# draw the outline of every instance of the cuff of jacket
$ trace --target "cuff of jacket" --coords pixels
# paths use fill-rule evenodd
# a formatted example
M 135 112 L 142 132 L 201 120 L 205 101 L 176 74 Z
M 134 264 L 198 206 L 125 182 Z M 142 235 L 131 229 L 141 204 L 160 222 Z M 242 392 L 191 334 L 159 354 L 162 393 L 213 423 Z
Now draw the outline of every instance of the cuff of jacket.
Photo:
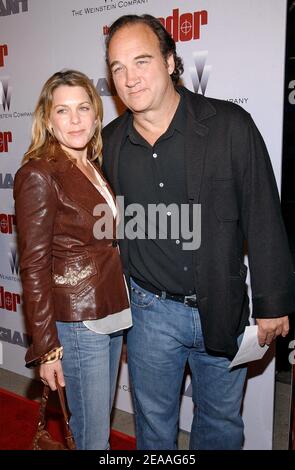
M 52 352 L 52 360 L 55 351 L 61 349 L 61 345 L 58 340 L 56 344 L 56 342 L 51 345 L 51 349 L 47 352 L 42 354 L 42 352 L 38 354 L 38 351 L 35 350 L 33 345 L 32 343 L 28 350 L 25 357 L 26 364 L 25 364 L 27 368 L 30 368 L 38 366 L 42 363 L 44 363 L 47 361 L 44 359 L 50 360 L 49 357 Z M 59 358 L 58 356 L 57 359 Z
M 253 311 L 252 318 L 276 318 L 288 315 L 295 312 L 295 292 L 293 293 L 290 288 L 289 291 L 271 295 L 269 296 L 260 296 L 252 298 Z

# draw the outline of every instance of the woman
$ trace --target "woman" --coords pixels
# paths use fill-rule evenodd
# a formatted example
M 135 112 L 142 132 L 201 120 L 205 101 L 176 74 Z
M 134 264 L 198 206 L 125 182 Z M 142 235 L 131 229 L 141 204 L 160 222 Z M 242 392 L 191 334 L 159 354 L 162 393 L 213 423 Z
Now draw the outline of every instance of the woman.
M 26 355 L 26 366 L 40 366 L 40 377 L 55 390 L 55 375 L 60 385 L 66 385 L 68 403 L 71 413 L 71 426 L 78 449 L 107 449 L 109 445 L 110 417 L 122 344 L 122 330 L 131 326 L 131 319 L 128 298 L 116 241 L 114 237 L 117 211 L 112 193 L 95 162 L 101 158 L 102 143 L 101 138 L 102 103 L 91 81 L 79 71 L 68 70 L 56 73 L 45 83 L 35 110 L 32 131 L 32 142 L 24 157 L 24 164 L 16 173 L 14 191 L 19 245 L 20 269 L 23 287 L 24 310 L 32 338 L 32 343 Z M 107 239 L 93 227 L 99 220 L 94 214 L 100 213 L 112 218 L 113 234 Z

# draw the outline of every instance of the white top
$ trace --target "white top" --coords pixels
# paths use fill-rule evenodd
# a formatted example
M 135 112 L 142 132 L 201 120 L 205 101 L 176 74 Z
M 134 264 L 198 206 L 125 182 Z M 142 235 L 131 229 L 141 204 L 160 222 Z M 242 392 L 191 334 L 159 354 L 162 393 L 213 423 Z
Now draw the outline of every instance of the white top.
M 118 214 L 117 208 L 113 197 L 108 188 L 106 182 L 101 176 L 88 159 L 88 163 L 91 164 L 91 165 L 95 172 L 98 183 L 97 184 L 93 183 L 92 183 L 106 201 L 112 211 L 115 220 Z
M 119 312 L 111 314 L 101 319 L 84 321 L 83 324 L 89 329 L 99 334 L 109 334 L 125 329 L 132 327 L 132 319 L 130 307 Z M 114 219 L 116 218 L 118 213 L 114 199 L 107 186 L 106 182 L 91 163 L 92 162 L 88 161 L 92 166 L 95 171 L 96 176 L 99 184 L 92 183 L 106 201 L 112 211 Z M 125 276 L 124 281 L 127 295 L 129 300 L 129 296 L 128 289 L 126 283 Z

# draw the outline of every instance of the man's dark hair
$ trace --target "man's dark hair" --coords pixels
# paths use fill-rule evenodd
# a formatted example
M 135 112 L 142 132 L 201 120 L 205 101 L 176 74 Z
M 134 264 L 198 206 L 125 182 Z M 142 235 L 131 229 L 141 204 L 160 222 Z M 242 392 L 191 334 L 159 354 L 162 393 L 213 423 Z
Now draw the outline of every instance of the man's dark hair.
M 175 41 L 158 19 L 151 15 L 145 14 L 141 15 L 124 15 L 119 18 L 110 26 L 108 35 L 106 41 L 106 60 L 109 65 L 108 55 L 109 51 L 109 45 L 112 38 L 118 30 L 126 26 L 137 24 L 146 24 L 155 34 L 159 41 L 161 53 L 166 63 L 169 56 L 173 54 L 175 65 L 175 69 L 171 75 L 171 78 L 175 86 L 178 83 L 180 76 L 183 72 L 183 63 L 181 58 L 177 54 Z

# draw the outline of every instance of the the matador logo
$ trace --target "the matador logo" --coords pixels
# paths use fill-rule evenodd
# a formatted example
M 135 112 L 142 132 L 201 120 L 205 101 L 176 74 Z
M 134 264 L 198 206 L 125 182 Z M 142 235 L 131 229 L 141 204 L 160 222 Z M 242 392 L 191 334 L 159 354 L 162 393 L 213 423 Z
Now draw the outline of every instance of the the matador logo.
M 1 132 L 0 130 L 0 153 L 8 153 L 9 147 L 9 145 L 12 141 L 12 132 L 10 131 L 5 131 Z
M 0 213 L 0 233 L 2 234 L 6 234 L 11 235 L 15 229 L 16 222 L 16 218 L 15 214 L 12 214 Z
M 8 57 L 8 48 L 7 44 L 0 44 L 0 67 L 3 67 L 5 65 L 5 61 L 4 59 L 7 55 Z
M 3 111 L 8 110 L 10 109 L 11 93 L 12 88 L 9 84 L 9 77 L 1 77 L 0 80 L 0 105 L 2 105 Z
M 205 95 L 206 90 L 208 82 L 209 76 L 212 66 L 210 65 L 205 65 L 208 55 L 208 51 L 201 51 L 199 52 L 194 52 L 193 55 L 195 67 L 190 67 L 190 73 L 195 93 L 199 93 Z
M 4 287 L 0 285 L 0 309 L 3 309 L 8 311 L 17 312 L 17 306 L 21 304 L 21 298 L 19 294 L 17 293 L 7 291 L 6 292 Z
M 173 38 L 175 42 L 185 42 L 193 40 L 197 40 L 201 38 L 202 31 L 208 24 L 208 11 L 204 10 L 191 12 L 186 12 L 181 14 L 179 8 L 174 8 L 172 14 L 166 17 L 158 17 L 159 20 Z M 105 25 L 103 27 L 103 34 L 108 36 L 109 32 L 109 26 Z M 118 2 L 119 8 L 122 3 L 122 6 L 126 4 L 133 3 L 132 2 Z M 133 1 L 134 4 L 136 0 Z
M 208 26 L 208 12 L 205 10 L 200 11 L 196 11 L 192 13 L 184 13 L 180 14 L 180 12 L 178 8 L 175 9 L 173 9 L 172 15 L 166 17 L 159 17 L 160 21 L 173 38 L 175 42 L 181 41 L 188 41 L 200 39 L 202 26 Z

